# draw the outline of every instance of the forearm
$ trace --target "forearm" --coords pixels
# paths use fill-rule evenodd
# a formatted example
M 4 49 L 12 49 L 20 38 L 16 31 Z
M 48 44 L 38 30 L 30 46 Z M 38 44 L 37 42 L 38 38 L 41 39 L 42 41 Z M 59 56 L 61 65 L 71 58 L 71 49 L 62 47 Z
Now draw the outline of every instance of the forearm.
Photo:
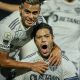
M 19 5 L 11 4 L 0 2 L 0 9 L 5 10 L 11 12 L 15 11 L 19 9 Z
M 31 71 L 31 65 L 32 67 L 33 63 L 24 62 L 20 62 L 12 59 L 8 56 L 8 53 L 4 52 L 0 52 L 0 66 L 6 68 L 17 68 L 30 69 Z
M 35 72 L 37 72 L 41 74 L 47 70 L 48 69 L 48 65 L 43 61 L 39 61 L 34 63 L 28 62 L 21 62 L 14 60 L 10 58 L 7 52 L 0 52 L 0 67 L 9 68 L 11 68 L 18 69 L 16 68 L 20 69 L 24 69 L 31 70 Z
M 27 69 L 31 70 L 31 68 L 33 64 L 34 63 L 22 62 L 16 61 L 11 59 L 7 59 L 6 62 L 5 60 L 1 66 L 7 68 L 13 68 L 18 69 L 16 68 L 21 69 Z

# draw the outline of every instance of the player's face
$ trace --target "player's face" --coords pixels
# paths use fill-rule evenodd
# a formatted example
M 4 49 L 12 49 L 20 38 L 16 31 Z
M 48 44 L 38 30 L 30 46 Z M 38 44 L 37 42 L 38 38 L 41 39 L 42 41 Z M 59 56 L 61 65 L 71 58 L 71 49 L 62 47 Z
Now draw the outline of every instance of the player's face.
M 31 27 L 36 21 L 37 23 L 37 19 L 39 15 L 40 11 L 40 5 L 39 4 L 33 5 L 27 4 L 29 3 L 24 3 L 22 8 L 20 8 L 20 11 L 23 25 L 28 28 L 29 27 Z
M 42 28 L 44 29 L 39 29 L 36 34 L 35 38 L 35 42 L 42 57 L 47 58 L 48 58 L 50 54 L 53 47 L 53 37 L 50 33 L 50 31 L 46 28 Z

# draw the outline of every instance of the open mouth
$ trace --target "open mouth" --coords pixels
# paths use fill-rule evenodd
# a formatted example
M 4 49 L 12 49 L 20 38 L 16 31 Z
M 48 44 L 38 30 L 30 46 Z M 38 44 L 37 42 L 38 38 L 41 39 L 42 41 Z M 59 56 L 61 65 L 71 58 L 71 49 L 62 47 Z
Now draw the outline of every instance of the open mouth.
M 45 54 L 48 52 L 48 46 L 46 45 L 42 45 L 41 48 L 41 52 Z
M 43 49 L 47 49 L 47 45 L 43 45 L 42 48 Z

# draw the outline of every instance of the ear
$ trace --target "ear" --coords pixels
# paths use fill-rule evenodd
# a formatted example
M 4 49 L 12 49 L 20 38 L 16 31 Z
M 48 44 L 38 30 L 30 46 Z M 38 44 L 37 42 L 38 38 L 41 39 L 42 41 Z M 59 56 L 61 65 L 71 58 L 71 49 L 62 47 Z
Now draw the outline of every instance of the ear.
M 39 14 L 41 10 L 41 6 L 39 12 Z
M 54 40 L 54 36 L 52 36 L 53 42 Z
M 22 12 L 22 8 L 20 4 L 19 9 L 20 15 Z

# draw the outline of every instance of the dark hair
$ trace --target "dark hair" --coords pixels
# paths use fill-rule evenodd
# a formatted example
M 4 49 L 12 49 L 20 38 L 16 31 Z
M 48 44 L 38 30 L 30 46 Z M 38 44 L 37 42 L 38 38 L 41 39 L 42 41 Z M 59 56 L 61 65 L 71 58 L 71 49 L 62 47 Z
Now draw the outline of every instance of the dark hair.
M 40 4 L 40 0 L 21 0 L 21 4 L 25 4 L 23 3 L 26 2 L 30 4 Z
M 46 23 L 39 23 L 33 26 L 34 27 L 31 35 L 32 39 L 34 37 L 35 39 L 36 34 L 39 29 L 47 28 L 50 32 L 52 36 L 54 36 L 53 33 L 52 27 Z

